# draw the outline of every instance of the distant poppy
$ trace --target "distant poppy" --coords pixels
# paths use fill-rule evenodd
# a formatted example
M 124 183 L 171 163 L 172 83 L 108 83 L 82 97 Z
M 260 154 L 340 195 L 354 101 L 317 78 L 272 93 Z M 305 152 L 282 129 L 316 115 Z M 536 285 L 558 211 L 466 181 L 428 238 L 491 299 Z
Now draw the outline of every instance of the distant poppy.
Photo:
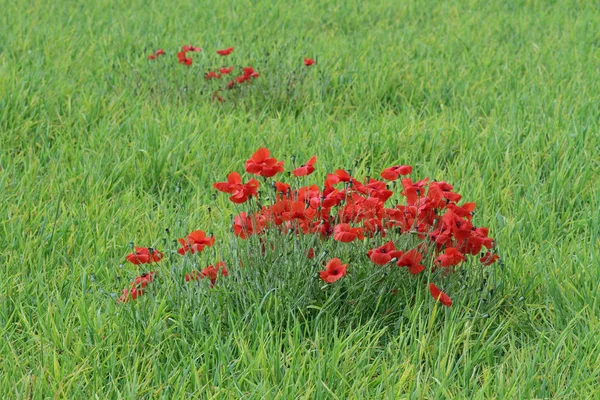
M 234 67 L 232 66 L 233 67 L 225 68 L 227 67 L 221 68 L 220 67 L 219 72 L 224 75 L 229 74 L 233 71 Z
M 208 80 L 213 79 L 217 79 L 221 78 L 221 75 L 215 72 L 211 71 L 210 71 L 205 74 L 205 79 Z
M 218 55 L 225 56 L 229 55 L 233 52 L 234 48 L 233 47 L 229 47 L 229 48 L 221 50 L 218 50 L 216 51 Z
M 313 248 L 311 247 L 308 252 L 307 254 L 307 258 L 312 259 L 314 258 L 315 254 L 315 252 Z
M 364 240 L 363 229 L 356 227 L 352 227 L 346 223 L 342 223 L 334 226 L 334 240 L 346 243 L 354 241 L 355 239 Z
M 314 169 L 314 165 L 316 162 L 316 156 L 312 156 L 306 163 L 299 167 L 291 171 L 295 177 L 305 176 L 309 175 L 314 172 L 315 168 Z
M 340 258 L 334 258 L 329 260 L 326 265 L 326 269 L 319 272 L 319 274 L 322 280 L 328 283 L 333 283 L 341 278 L 346 275 L 347 268 L 348 264 L 342 264 Z
M 257 196 L 257 192 L 260 184 L 256 179 L 252 179 L 244 185 L 242 182 L 241 177 L 238 172 L 233 172 L 228 175 L 228 182 L 218 182 L 213 185 L 213 187 L 222 192 L 228 193 L 232 195 L 229 199 L 234 203 L 241 204 L 247 201 L 251 196 Z
M 440 290 L 435 284 L 431 283 L 430 282 L 429 289 L 432 297 L 438 301 L 445 306 L 450 307 L 452 304 L 452 299 L 445 293 Z
M 185 52 L 190 52 L 188 51 L 195 52 L 201 52 L 202 50 L 201 48 L 192 46 L 191 45 L 185 46 L 185 44 L 182 48 L 182 51 Z
M 315 64 L 315 60 L 311 58 L 304 58 L 304 62 L 305 66 L 313 66 L 311 65 Z
M 151 263 L 160 261 L 164 256 L 164 254 L 154 249 L 150 248 L 135 247 L 135 252 L 130 254 L 126 256 L 126 260 L 131 263 L 135 265 Z

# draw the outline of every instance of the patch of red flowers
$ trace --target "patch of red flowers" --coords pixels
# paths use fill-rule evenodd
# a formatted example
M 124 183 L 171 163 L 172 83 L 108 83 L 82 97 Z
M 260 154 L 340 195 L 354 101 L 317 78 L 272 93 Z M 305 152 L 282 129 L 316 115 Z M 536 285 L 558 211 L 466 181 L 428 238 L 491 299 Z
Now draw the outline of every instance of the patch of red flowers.
M 216 53 L 222 56 L 226 56 L 230 55 L 233 52 L 234 48 L 232 47 L 228 47 L 230 48 L 219 50 L 217 50 Z
M 189 252 L 190 254 L 199 253 L 203 251 L 205 247 L 211 247 L 214 245 L 215 239 L 213 236 L 207 236 L 205 232 L 201 230 L 197 230 L 190 233 L 186 238 L 182 238 L 178 239 L 178 240 L 182 247 L 178 251 L 179 255 L 183 255 Z
M 137 277 L 131 284 L 129 288 L 122 289 L 122 294 L 119 298 L 119 302 L 127 302 L 130 300 L 134 300 L 145 293 L 144 290 L 148 284 L 152 282 L 155 271 L 143 274 Z

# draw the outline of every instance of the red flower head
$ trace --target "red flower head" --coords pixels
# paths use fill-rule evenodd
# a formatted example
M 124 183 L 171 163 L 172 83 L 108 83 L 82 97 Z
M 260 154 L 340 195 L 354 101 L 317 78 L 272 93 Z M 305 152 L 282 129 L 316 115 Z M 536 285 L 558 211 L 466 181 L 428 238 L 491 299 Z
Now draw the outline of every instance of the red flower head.
M 421 273 L 426 267 L 420 264 L 422 259 L 422 255 L 415 249 L 413 249 L 403 254 L 399 259 L 397 263 L 398 267 L 408 267 L 409 272 L 414 275 Z
M 257 193 L 260 183 L 254 179 L 251 179 L 247 184 L 242 184 L 241 177 L 238 172 L 233 172 L 228 175 L 228 182 L 218 182 L 213 185 L 214 188 L 222 192 L 232 194 L 229 200 L 237 204 L 241 204 L 247 201 L 250 196 L 257 196 Z
M 258 78 L 259 76 L 259 74 L 252 68 L 254 67 L 246 67 L 244 68 L 243 69 L 243 75 L 249 78 Z
M 157 58 L 155 54 L 152 54 L 147 57 L 151 60 L 155 60 Z
M 135 252 L 130 254 L 126 256 L 126 260 L 131 263 L 135 265 L 151 263 L 160 261 L 164 256 L 164 254 L 154 249 L 149 248 L 135 247 Z
M 265 221 L 263 216 L 259 214 L 248 216 L 245 212 L 241 212 L 240 214 L 234 217 L 233 228 L 234 234 L 242 239 L 246 239 L 251 235 L 260 233 L 264 227 Z
M 399 259 L 403 255 L 403 251 L 398 251 L 392 241 L 390 241 L 383 245 L 378 248 L 369 250 L 367 254 L 371 261 L 377 265 L 384 265 L 390 262 L 393 258 Z
M 387 180 L 392 181 L 396 180 L 401 175 L 407 175 L 411 173 L 412 171 L 412 166 L 400 165 L 398 166 L 394 166 L 387 168 L 381 173 L 381 177 Z
M 221 50 L 218 50 L 216 51 L 218 55 L 225 56 L 229 55 L 233 52 L 234 48 L 233 47 L 229 47 L 229 48 Z
M 455 248 L 449 247 L 445 249 L 444 254 L 439 255 L 434 262 L 437 265 L 443 267 L 448 267 L 457 265 L 464 261 L 465 261 L 465 256 Z
M 319 274 L 322 280 L 328 283 L 333 283 L 341 278 L 346 275 L 346 272 L 348 264 L 342 265 L 340 258 L 334 258 L 329 260 L 325 267 L 326 269 L 319 272 Z
M 131 283 L 131 286 L 128 290 L 127 288 L 123 289 L 122 294 L 119 299 L 120 302 L 126 302 L 130 300 L 134 300 L 138 297 L 144 294 L 144 289 L 147 285 L 147 284 L 152 282 L 155 272 L 153 271 L 148 273 L 145 273 L 138 277 Z
M 192 254 L 202 252 L 206 246 L 211 247 L 214 245 L 215 240 L 214 236 L 206 236 L 205 231 L 197 230 L 192 232 L 188 235 L 186 239 L 181 238 L 177 240 L 183 245 L 178 251 L 179 254 L 183 255 L 188 252 Z
M 334 240 L 346 243 L 354 241 L 355 239 L 364 240 L 363 229 L 361 228 L 352 228 L 349 224 L 345 223 L 341 223 L 334 227 Z
M 492 253 L 488 251 L 487 253 L 480 258 L 480 262 L 484 265 L 488 266 L 491 265 L 501 258 L 496 254 L 492 254 Z
M 177 53 L 177 56 L 180 64 L 184 64 L 187 66 L 191 66 L 193 61 L 191 58 L 187 57 L 187 56 L 186 52 L 182 51 Z
M 311 58 L 304 58 L 304 62 L 305 66 L 313 66 L 311 65 L 315 64 L 315 60 Z
M 336 170 L 334 174 L 328 174 L 325 184 L 327 186 L 335 185 L 336 184 L 342 182 L 351 182 L 351 178 L 347 171 L 341 170 Z
M 306 163 L 292 171 L 294 176 L 297 177 L 309 175 L 315 171 L 314 165 L 316 162 L 316 156 L 312 156 Z
M 219 71 L 220 73 L 225 75 L 229 74 L 233 71 L 234 67 L 232 66 L 233 67 L 225 68 L 220 68 Z
M 291 186 L 288 184 L 280 182 L 275 182 L 275 188 L 277 192 L 277 193 L 281 193 L 286 194 L 291 190 Z
M 283 165 L 284 161 L 279 161 L 274 158 L 270 158 L 270 151 L 265 148 L 260 148 L 254 153 L 250 159 L 246 161 L 245 166 L 246 171 L 253 174 L 265 177 L 271 177 L 284 171 Z
M 314 249 L 311 247 L 308 252 L 307 254 L 307 258 L 312 259 L 314 258 L 315 254 Z
M 220 79 L 221 77 L 221 75 L 215 72 L 211 71 L 210 71 L 205 74 L 205 78 L 206 80 L 215 79 Z
M 148 57 L 150 60 L 154 60 L 158 58 L 158 56 L 166 54 L 165 53 L 161 48 L 154 53 L 148 56 Z
M 202 276 L 209 278 L 211 282 L 210 285 L 211 289 L 215 285 L 218 275 L 220 269 L 222 276 L 228 276 L 228 271 L 225 263 L 221 261 L 215 264 L 215 266 L 211 265 L 201 271 Z
M 201 52 L 202 50 L 201 48 L 197 47 L 195 47 L 191 45 L 185 46 L 185 44 L 182 48 L 182 52 Z
M 429 289 L 432 297 L 438 301 L 445 306 L 450 307 L 452 304 L 452 299 L 445 293 L 440 290 L 435 284 L 431 283 L 430 282 Z

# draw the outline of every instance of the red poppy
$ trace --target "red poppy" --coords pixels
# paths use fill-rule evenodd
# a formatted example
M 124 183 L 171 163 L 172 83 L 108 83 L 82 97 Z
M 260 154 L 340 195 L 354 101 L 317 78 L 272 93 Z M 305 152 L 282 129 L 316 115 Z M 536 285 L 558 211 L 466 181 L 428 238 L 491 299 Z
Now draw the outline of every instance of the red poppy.
M 231 81 L 227 83 L 226 88 L 226 89 L 230 90 L 231 89 L 235 86 L 236 82 L 235 80 L 231 80 Z
M 465 259 L 465 256 L 455 248 L 449 247 L 445 249 L 444 253 L 439 255 L 435 260 L 434 263 L 442 267 L 446 267 L 455 266 L 466 260 Z
M 119 301 L 124 303 L 129 301 L 130 299 L 134 301 L 138 297 L 144 294 L 143 290 L 133 287 L 129 289 L 126 288 L 122 290 L 122 294 L 119 298 Z
M 411 173 L 412 171 L 412 167 L 410 166 L 404 165 L 400 165 L 398 166 L 394 166 L 384 169 L 382 173 L 381 172 L 381 177 L 387 180 L 392 181 L 396 180 L 401 175 L 407 175 Z
M 130 254 L 126 256 L 126 260 L 131 263 L 135 265 L 151 263 L 160 261 L 164 256 L 164 254 L 154 249 L 150 248 L 135 247 L 135 252 Z
M 282 193 L 286 194 L 287 192 L 291 190 L 291 186 L 288 184 L 280 182 L 274 182 L 275 188 L 278 193 Z
M 342 264 L 340 258 L 334 258 L 329 260 L 326 265 L 326 269 L 319 272 L 319 274 L 322 280 L 328 283 L 333 283 L 341 278 L 346 275 L 347 268 L 348 264 Z
M 182 51 L 177 53 L 177 56 L 180 64 L 184 64 L 188 66 L 192 65 L 193 60 L 191 58 L 187 57 L 187 53 L 184 51 Z
M 346 243 L 354 241 L 355 239 L 364 240 L 363 230 L 362 228 L 352 227 L 347 223 L 342 223 L 334 226 L 334 240 Z
M 316 162 L 316 156 L 312 156 L 306 163 L 299 167 L 291 171 L 295 177 L 305 176 L 309 175 L 314 172 L 315 168 L 314 169 L 314 165 Z
M 159 55 L 164 55 L 165 53 L 161 48 L 154 53 L 148 56 L 149 59 L 152 60 L 157 59 Z
M 147 57 L 151 60 L 157 59 L 155 58 L 158 57 L 154 54 L 152 54 Z
M 234 234 L 242 239 L 246 239 L 253 234 L 257 234 L 263 230 L 264 226 L 264 217 L 259 214 L 248 216 L 245 212 L 241 212 L 240 214 L 234 217 L 233 228 Z
M 430 282 L 429 289 L 432 297 L 438 301 L 445 306 L 450 307 L 452 304 L 452 299 L 445 293 L 440 290 L 435 284 L 431 283 Z
M 189 273 L 186 274 L 185 277 L 186 282 L 195 281 L 204 278 L 204 276 L 198 271 L 194 270 Z
M 130 300 L 134 300 L 138 297 L 144 294 L 144 289 L 147 285 L 147 284 L 152 282 L 155 271 L 151 271 L 153 272 L 145 273 L 138 277 L 131 283 L 131 287 L 128 289 L 126 288 L 122 290 L 122 294 L 119 298 L 119 302 L 126 302 Z
M 259 76 L 259 74 L 252 68 L 254 67 L 247 67 L 243 68 L 243 75 L 249 77 L 254 78 L 258 78 Z
M 402 251 L 397 250 L 393 242 L 391 240 L 385 244 L 375 249 L 369 250 L 367 254 L 371 261 L 377 265 L 384 265 L 390 262 L 393 258 L 399 259 L 403 255 Z
M 232 195 L 229 200 L 237 204 L 241 204 L 247 201 L 249 197 L 256 196 L 260 183 L 254 179 L 251 179 L 247 184 L 242 184 L 241 176 L 237 172 L 233 172 L 228 175 L 228 182 L 218 182 L 213 185 L 213 187 L 222 192 L 228 193 Z
M 229 55 L 233 52 L 234 48 L 233 47 L 229 47 L 229 48 L 221 50 L 218 50 L 216 51 L 218 55 L 225 56 Z
M 315 60 L 311 58 L 304 58 L 304 62 L 305 66 L 313 66 L 311 65 L 315 64 Z
M 484 265 L 488 266 L 491 265 L 501 258 L 497 254 L 493 254 L 489 251 L 483 255 L 480 259 L 480 262 Z
M 351 178 L 347 171 L 341 170 L 336 170 L 334 174 L 328 174 L 325 184 L 328 186 L 334 185 L 341 182 L 351 182 Z
M 315 254 L 314 249 L 311 247 L 308 252 L 307 254 L 307 258 L 312 259 L 314 258 Z
M 209 278 L 211 282 L 210 285 L 211 289 L 215 284 L 218 276 L 218 272 L 221 271 L 221 276 L 228 276 L 228 271 L 225 263 L 221 261 L 215 264 L 215 266 L 211 265 L 201 271 L 202 276 Z
M 422 258 L 422 254 L 415 249 L 414 249 L 405 253 L 398 259 L 397 264 L 400 267 L 408 267 L 409 273 L 415 275 L 421 273 L 426 267 L 420 264 Z
M 189 252 L 192 254 L 202 252 L 205 247 L 213 247 L 215 240 L 214 236 L 206 236 L 205 231 L 197 230 L 192 232 L 184 239 L 182 238 L 178 239 L 182 246 L 178 251 L 179 254 L 183 255 Z
M 182 48 L 182 51 L 185 52 L 191 51 L 192 52 L 201 52 L 202 50 L 201 48 L 192 46 L 191 45 L 185 46 L 185 44 Z
M 234 67 L 232 66 L 228 68 L 224 67 L 219 69 L 219 72 L 222 74 L 226 75 L 231 73 L 234 69 Z
M 215 72 L 211 71 L 210 71 L 205 74 L 205 78 L 206 80 L 215 79 L 220 79 L 221 77 L 221 75 Z
M 254 153 L 250 159 L 246 161 L 245 166 L 246 171 L 253 174 L 265 177 L 271 177 L 284 171 L 283 165 L 284 161 L 279 161 L 275 158 L 270 158 L 270 151 L 265 148 L 260 148 Z

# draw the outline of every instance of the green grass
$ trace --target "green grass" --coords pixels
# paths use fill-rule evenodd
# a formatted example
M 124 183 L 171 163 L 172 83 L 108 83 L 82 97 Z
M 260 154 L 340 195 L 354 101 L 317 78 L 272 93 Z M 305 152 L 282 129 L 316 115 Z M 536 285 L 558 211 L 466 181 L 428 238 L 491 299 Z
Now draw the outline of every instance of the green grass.
M 432 2 L 360 1 L 301 3 L 262 1 L 218 2 L 0 1 L 0 398 L 284 398 L 597 398 L 600 394 L 600 260 L 600 13 L 592 1 Z M 505 287 L 488 305 L 469 314 L 478 296 L 460 298 L 451 309 L 440 309 L 424 298 L 411 307 L 402 306 L 388 324 L 375 317 L 344 324 L 330 310 L 290 312 L 273 295 L 247 305 L 227 304 L 227 292 L 184 292 L 182 299 L 169 290 L 157 290 L 134 304 L 117 305 L 112 297 L 141 271 L 130 265 L 121 266 L 132 242 L 166 248 L 164 228 L 170 228 L 169 240 L 201 227 L 224 239 L 232 208 L 223 196 L 214 201 L 212 186 L 263 144 L 281 158 L 319 156 L 319 172 L 355 165 L 376 171 L 397 162 L 413 165 L 417 175 L 447 180 L 468 200 L 478 202 L 477 223 L 489 226 L 500 247 L 505 267 L 496 267 Z M 159 47 L 172 51 L 188 42 L 210 51 L 235 45 L 235 64 L 253 64 L 262 75 L 240 102 L 217 105 L 200 92 L 202 70 L 173 65 L 161 70 L 145 56 Z M 317 58 L 318 65 L 300 82 L 289 84 L 305 55 Z

